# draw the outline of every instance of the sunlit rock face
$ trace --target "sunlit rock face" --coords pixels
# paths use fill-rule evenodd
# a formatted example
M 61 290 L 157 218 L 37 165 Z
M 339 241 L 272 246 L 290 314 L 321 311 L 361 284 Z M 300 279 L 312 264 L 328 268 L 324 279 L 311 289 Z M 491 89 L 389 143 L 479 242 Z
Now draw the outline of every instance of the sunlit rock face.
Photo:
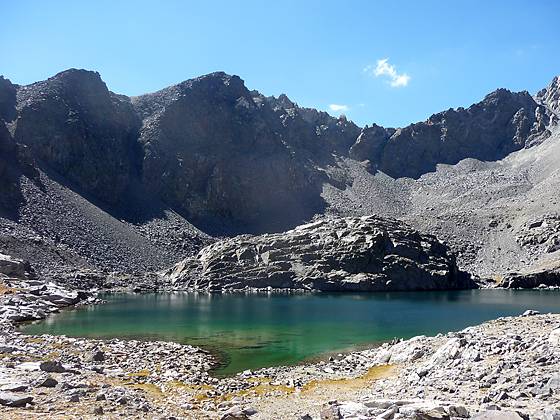
M 357 141 L 350 150 L 350 156 L 356 160 L 369 161 L 372 170 L 379 170 L 395 178 L 402 177 L 417 178 L 427 172 L 434 171 L 439 163 L 454 164 L 465 158 L 493 161 L 503 158 L 512 152 L 534 144 L 548 135 L 547 128 L 550 121 L 550 113 L 543 105 L 539 105 L 527 91 L 516 93 L 503 89 L 499 89 L 486 96 L 484 100 L 467 108 L 450 109 L 433 115 L 426 121 L 413 124 L 396 130 L 375 126 L 364 128 Z M 550 98 L 554 95 L 543 95 Z
M 256 288 L 291 288 L 330 291 L 366 291 L 462 289 L 476 287 L 469 276 L 459 271 L 454 258 L 446 246 L 430 235 L 422 235 L 402 222 L 371 216 L 356 218 L 328 218 L 297 227 L 284 233 L 255 236 L 245 235 L 217 242 L 201 250 L 196 257 L 186 259 L 167 272 L 167 276 L 174 285 L 204 290 Z

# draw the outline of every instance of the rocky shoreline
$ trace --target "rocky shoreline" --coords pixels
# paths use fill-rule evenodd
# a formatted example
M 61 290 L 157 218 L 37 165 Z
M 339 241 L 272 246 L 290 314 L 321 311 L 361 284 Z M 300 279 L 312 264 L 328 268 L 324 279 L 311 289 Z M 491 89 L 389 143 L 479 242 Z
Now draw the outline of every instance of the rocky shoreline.
M 528 311 L 525 316 L 502 318 L 456 332 L 387 343 L 377 348 L 336 355 L 327 360 L 295 366 L 276 367 L 244 372 L 232 377 L 216 378 L 210 374 L 217 361 L 210 353 L 192 346 L 160 341 L 149 342 L 115 339 L 103 340 L 44 335 L 38 336 L 26 335 L 17 331 L 17 324 L 26 319 L 39 319 L 66 307 L 99 302 L 94 295 L 71 291 L 62 287 L 32 279 L 29 265 L 12 259 L 13 276 L 3 279 L 0 297 L 0 415 L 12 418 L 68 417 L 95 418 L 124 418 L 285 419 L 370 419 L 446 419 L 457 418 L 518 419 L 558 419 L 560 399 L 560 315 L 541 315 Z

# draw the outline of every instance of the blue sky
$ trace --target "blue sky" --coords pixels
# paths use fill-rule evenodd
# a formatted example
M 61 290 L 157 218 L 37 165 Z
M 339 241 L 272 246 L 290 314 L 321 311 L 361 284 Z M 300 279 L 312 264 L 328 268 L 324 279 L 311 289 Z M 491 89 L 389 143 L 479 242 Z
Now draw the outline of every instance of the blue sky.
M 560 0 L 381 1 L 368 0 L 196 1 L 150 1 L 136 0 L 58 1 L 0 0 L 2 23 L 0 27 L 0 72 L 16 83 L 25 84 L 44 79 L 70 67 L 98 70 L 111 90 L 129 95 L 151 92 L 192 77 L 220 70 L 239 75 L 250 89 L 256 89 L 267 95 L 286 94 L 301 105 L 326 110 L 335 116 L 342 112 L 360 125 L 376 123 L 388 126 L 403 126 L 450 107 L 469 106 L 497 87 L 535 92 L 560 73 Z

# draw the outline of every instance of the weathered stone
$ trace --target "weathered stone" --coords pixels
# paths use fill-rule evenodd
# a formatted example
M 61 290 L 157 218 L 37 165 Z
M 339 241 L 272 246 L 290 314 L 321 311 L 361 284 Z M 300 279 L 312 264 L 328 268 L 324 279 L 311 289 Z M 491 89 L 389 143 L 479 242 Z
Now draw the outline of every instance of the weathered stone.
M 235 407 L 232 407 L 228 410 L 221 416 L 221 420 L 247 420 L 249 419 L 249 415 L 245 413 L 244 412 L 242 408 L 238 406 L 233 406 Z
M 560 347 L 560 328 L 557 328 L 550 333 L 549 338 L 548 340 L 551 345 Z
M 353 417 L 368 416 L 368 407 L 362 403 L 350 402 L 342 402 L 338 407 L 339 412 L 342 418 Z
M 90 352 L 87 358 L 88 360 L 96 362 L 100 362 L 105 360 L 105 353 L 102 351 L 97 349 L 91 352 Z
M 60 361 L 44 361 L 46 362 L 41 362 L 39 366 L 40 370 L 45 371 L 43 372 L 61 373 L 66 372 L 66 370 Z
M 472 279 L 457 268 L 453 254 L 433 236 L 420 234 L 402 222 L 373 216 L 357 218 L 336 218 L 320 220 L 280 234 L 268 234 L 260 236 L 241 236 L 217 242 L 203 249 L 197 257 L 182 261 L 165 274 L 174 285 L 202 290 L 257 288 L 300 289 L 331 291 L 335 290 L 358 291 L 465 289 L 477 287 Z M 251 256 L 270 253 L 265 261 Z M 250 255 L 252 258 L 240 259 L 239 255 Z
M 7 255 L 0 253 L 0 274 L 3 274 L 7 276 L 21 278 L 26 278 L 32 275 L 33 271 L 29 263 L 29 262 Z
M 484 420 L 524 420 L 521 416 L 515 412 L 511 411 L 504 411 L 490 410 L 474 415 L 471 419 Z
M 336 401 L 334 402 L 330 402 L 326 404 L 321 408 L 320 417 L 321 420 L 338 420 L 342 418 L 338 407 L 338 403 Z
M 22 396 L 6 392 L 0 392 L 0 405 L 11 407 L 25 407 L 29 403 L 33 402 L 33 396 Z
M 34 384 L 38 387 L 45 387 L 50 388 L 55 387 L 58 383 L 58 381 L 49 375 L 43 377 L 38 379 Z
M 552 408 L 548 408 L 542 411 L 541 418 L 543 420 L 560 420 L 560 410 Z
M 26 391 L 29 387 L 30 386 L 26 383 L 12 383 L 14 384 L 10 384 L 4 385 L 0 387 L 0 391 L 5 392 L 19 392 Z
M 541 312 L 534 310 L 529 310 L 531 309 L 527 310 L 521 315 L 524 316 L 530 316 L 539 315 L 540 313 Z

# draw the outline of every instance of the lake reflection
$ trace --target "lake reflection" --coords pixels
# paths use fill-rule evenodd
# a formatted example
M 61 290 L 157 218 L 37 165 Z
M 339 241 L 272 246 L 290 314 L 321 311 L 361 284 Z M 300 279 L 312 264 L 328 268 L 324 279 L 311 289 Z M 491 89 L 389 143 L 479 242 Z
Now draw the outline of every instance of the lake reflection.
M 223 375 L 272 365 L 296 363 L 322 354 L 362 347 L 399 337 L 406 338 L 420 334 L 430 335 L 459 329 L 501 316 L 517 315 L 530 308 L 545 312 L 557 312 L 559 308 L 560 291 L 474 290 L 473 291 L 348 294 L 258 295 L 182 293 L 164 293 L 137 295 L 117 294 L 103 296 L 109 301 L 106 305 L 89 306 L 56 314 L 41 322 L 23 327 L 24 332 L 36 334 L 44 333 L 106 338 L 111 337 L 169 340 L 201 346 L 219 354 L 224 361 L 223 366 L 217 373 Z

